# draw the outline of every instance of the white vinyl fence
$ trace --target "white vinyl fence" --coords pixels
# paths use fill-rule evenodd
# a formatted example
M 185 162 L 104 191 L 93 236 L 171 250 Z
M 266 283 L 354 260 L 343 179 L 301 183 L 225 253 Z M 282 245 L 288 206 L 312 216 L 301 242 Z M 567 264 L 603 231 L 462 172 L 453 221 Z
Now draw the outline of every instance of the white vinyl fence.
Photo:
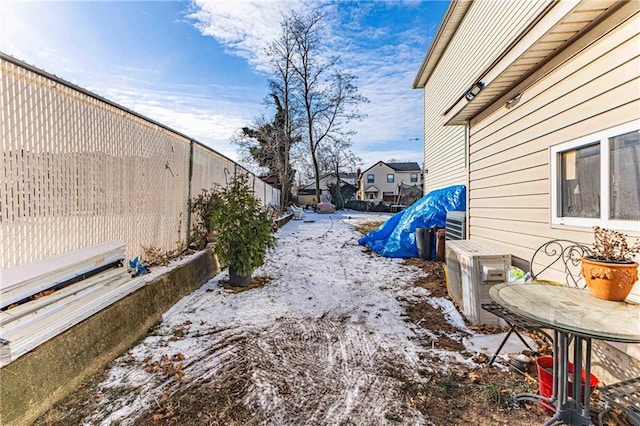
M 224 185 L 230 174 L 247 171 L 231 160 L 184 135 L 51 75 L 0 53 L 0 138 L 2 162 L 0 173 L 0 269 L 8 269 L 103 242 L 119 239 L 125 241 L 127 259 L 142 255 L 143 246 L 171 250 L 187 242 L 190 219 L 188 201 L 204 189 L 212 188 L 215 184 Z M 279 191 L 255 177 L 253 181 L 255 194 L 266 204 L 279 204 Z

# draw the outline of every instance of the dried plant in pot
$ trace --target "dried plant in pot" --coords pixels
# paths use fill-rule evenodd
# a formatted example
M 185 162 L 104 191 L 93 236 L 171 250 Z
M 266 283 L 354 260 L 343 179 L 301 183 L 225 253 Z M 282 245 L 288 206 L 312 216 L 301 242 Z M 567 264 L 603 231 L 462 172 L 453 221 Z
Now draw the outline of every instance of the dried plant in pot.
M 624 301 L 638 279 L 638 263 L 633 260 L 634 255 L 640 253 L 640 239 L 629 245 L 629 237 L 624 233 L 595 226 L 594 231 L 594 240 L 590 255 L 582 258 L 582 272 L 590 292 L 595 297 L 602 299 L 616 301 Z

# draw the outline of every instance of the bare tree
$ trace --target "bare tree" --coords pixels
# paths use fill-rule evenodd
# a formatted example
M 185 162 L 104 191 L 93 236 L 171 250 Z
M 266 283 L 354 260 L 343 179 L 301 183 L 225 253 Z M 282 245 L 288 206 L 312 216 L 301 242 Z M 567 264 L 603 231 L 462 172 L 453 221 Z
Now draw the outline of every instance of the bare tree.
M 291 148 L 302 139 L 297 133 L 300 126 L 295 107 L 294 96 L 294 75 L 292 62 L 295 51 L 295 39 L 284 21 L 281 26 L 281 33 L 266 50 L 272 67 L 273 75 L 269 82 L 271 90 L 271 98 L 277 109 L 276 120 L 279 132 L 278 156 L 282 159 L 279 163 L 279 179 L 282 185 L 281 212 L 288 205 L 295 174 L 291 164 Z
M 267 122 L 264 118 L 256 120 L 253 127 L 245 127 L 234 142 L 239 146 L 242 158 L 249 161 L 269 171 L 269 175 L 277 175 L 281 190 L 280 210 L 284 211 L 290 200 L 295 173 L 291 163 L 291 154 L 293 146 L 302 139 L 297 133 L 300 126 L 300 120 L 296 119 L 295 101 L 291 100 L 294 96 L 294 74 L 292 68 L 292 58 L 294 54 L 295 41 L 292 33 L 284 22 L 281 33 L 269 46 L 266 50 L 269 57 L 272 70 L 272 76 L 269 81 L 270 93 L 264 101 L 275 108 L 275 116 L 272 122 Z
M 342 127 L 351 120 L 362 120 L 365 116 L 358 111 L 358 105 L 369 101 L 359 94 L 355 83 L 355 76 L 339 69 L 339 59 L 335 57 L 326 57 L 321 38 L 323 14 L 315 10 L 305 15 L 299 15 L 293 12 L 285 18 L 283 25 L 284 30 L 291 35 L 294 45 L 291 65 L 296 81 L 297 94 L 296 99 L 302 110 L 302 118 L 305 125 L 305 136 L 314 169 L 317 202 L 320 202 L 320 165 L 318 161 L 318 152 L 323 145 L 349 137 L 353 132 Z
M 347 140 L 334 139 L 331 144 L 325 144 L 318 152 L 319 164 L 324 164 L 329 173 L 335 175 L 336 179 L 334 190 L 329 192 L 334 192 L 335 203 L 338 208 L 342 208 L 345 202 L 341 182 L 341 170 L 353 170 L 357 164 L 362 160 L 351 151 L 351 142 Z
M 328 56 L 320 38 L 323 16 L 319 11 L 313 11 L 302 15 L 291 12 L 282 19 L 280 36 L 274 40 L 267 50 L 271 62 L 273 73 L 269 83 L 271 91 L 268 100 L 277 110 L 273 122 L 267 124 L 264 119 L 253 128 L 245 128 L 239 144 L 244 154 L 252 157 L 257 164 L 277 174 L 282 186 L 281 208 L 286 207 L 294 177 L 290 158 L 302 151 L 294 149 L 295 145 L 304 138 L 316 185 L 316 200 L 320 202 L 320 177 L 323 170 L 333 170 L 332 163 L 322 164 L 319 153 L 323 147 L 348 139 L 354 132 L 343 127 L 351 120 L 359 120 L 365 117 L 357 109 L 358 105 L 369 101 L 360 95 L 355 84 L 355 76 L 339 69 L 339 58 Z

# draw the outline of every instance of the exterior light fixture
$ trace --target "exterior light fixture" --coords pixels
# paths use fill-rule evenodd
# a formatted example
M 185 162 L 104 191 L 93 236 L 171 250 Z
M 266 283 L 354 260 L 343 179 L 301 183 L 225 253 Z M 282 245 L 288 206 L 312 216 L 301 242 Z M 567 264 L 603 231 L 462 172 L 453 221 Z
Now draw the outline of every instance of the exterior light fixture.
M 518 94 L 518 95 L 506 102 L 505 107 L 505 108 L 510 109 L 516 106 L 519 102 L 522 96 L 522 93 Z
M 482 90 L 485 86 L 485 84 L 481 81 L 479 81 L 476 83 L 466 92 L 465 97 L 468 101 L 471 101 Z

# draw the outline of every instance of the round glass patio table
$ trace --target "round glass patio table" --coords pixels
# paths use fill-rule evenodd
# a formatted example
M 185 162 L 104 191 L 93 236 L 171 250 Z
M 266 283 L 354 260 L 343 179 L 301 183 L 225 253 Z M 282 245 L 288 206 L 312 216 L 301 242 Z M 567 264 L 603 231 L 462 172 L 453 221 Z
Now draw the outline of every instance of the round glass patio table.
M 493 286 L 490 290 L 490 295 L 493 300 L 511 312 L 522 317 L 536 322 L 554 331 L 554 345 L 553 390 L 551 398 L 545 398 L 538 395 L 524 394 L 519 395 L 524 399 L 530 398 L 543 399 L 555 405 L 556 413 L 545 425 L 563 422 L 574 425 L 590 425 L 589 411 L 590 385 L 588 379 L 583 387 L 577 386 L 569 397 L 570 382 L 580 384 L 582 368 L 585 372 L 585 377 L 590 377 L 591 355 L 591 339 L 632 343 L 640 343 L 640 305 L 626 302 L 613 302 L 595 298 L 586 290 L 569 287 L 535 283 L 527 284 L 504 283 Z M 569 373 L 570 343 L 573 343 L 573 357 L 574 365 L 573 374 Z

